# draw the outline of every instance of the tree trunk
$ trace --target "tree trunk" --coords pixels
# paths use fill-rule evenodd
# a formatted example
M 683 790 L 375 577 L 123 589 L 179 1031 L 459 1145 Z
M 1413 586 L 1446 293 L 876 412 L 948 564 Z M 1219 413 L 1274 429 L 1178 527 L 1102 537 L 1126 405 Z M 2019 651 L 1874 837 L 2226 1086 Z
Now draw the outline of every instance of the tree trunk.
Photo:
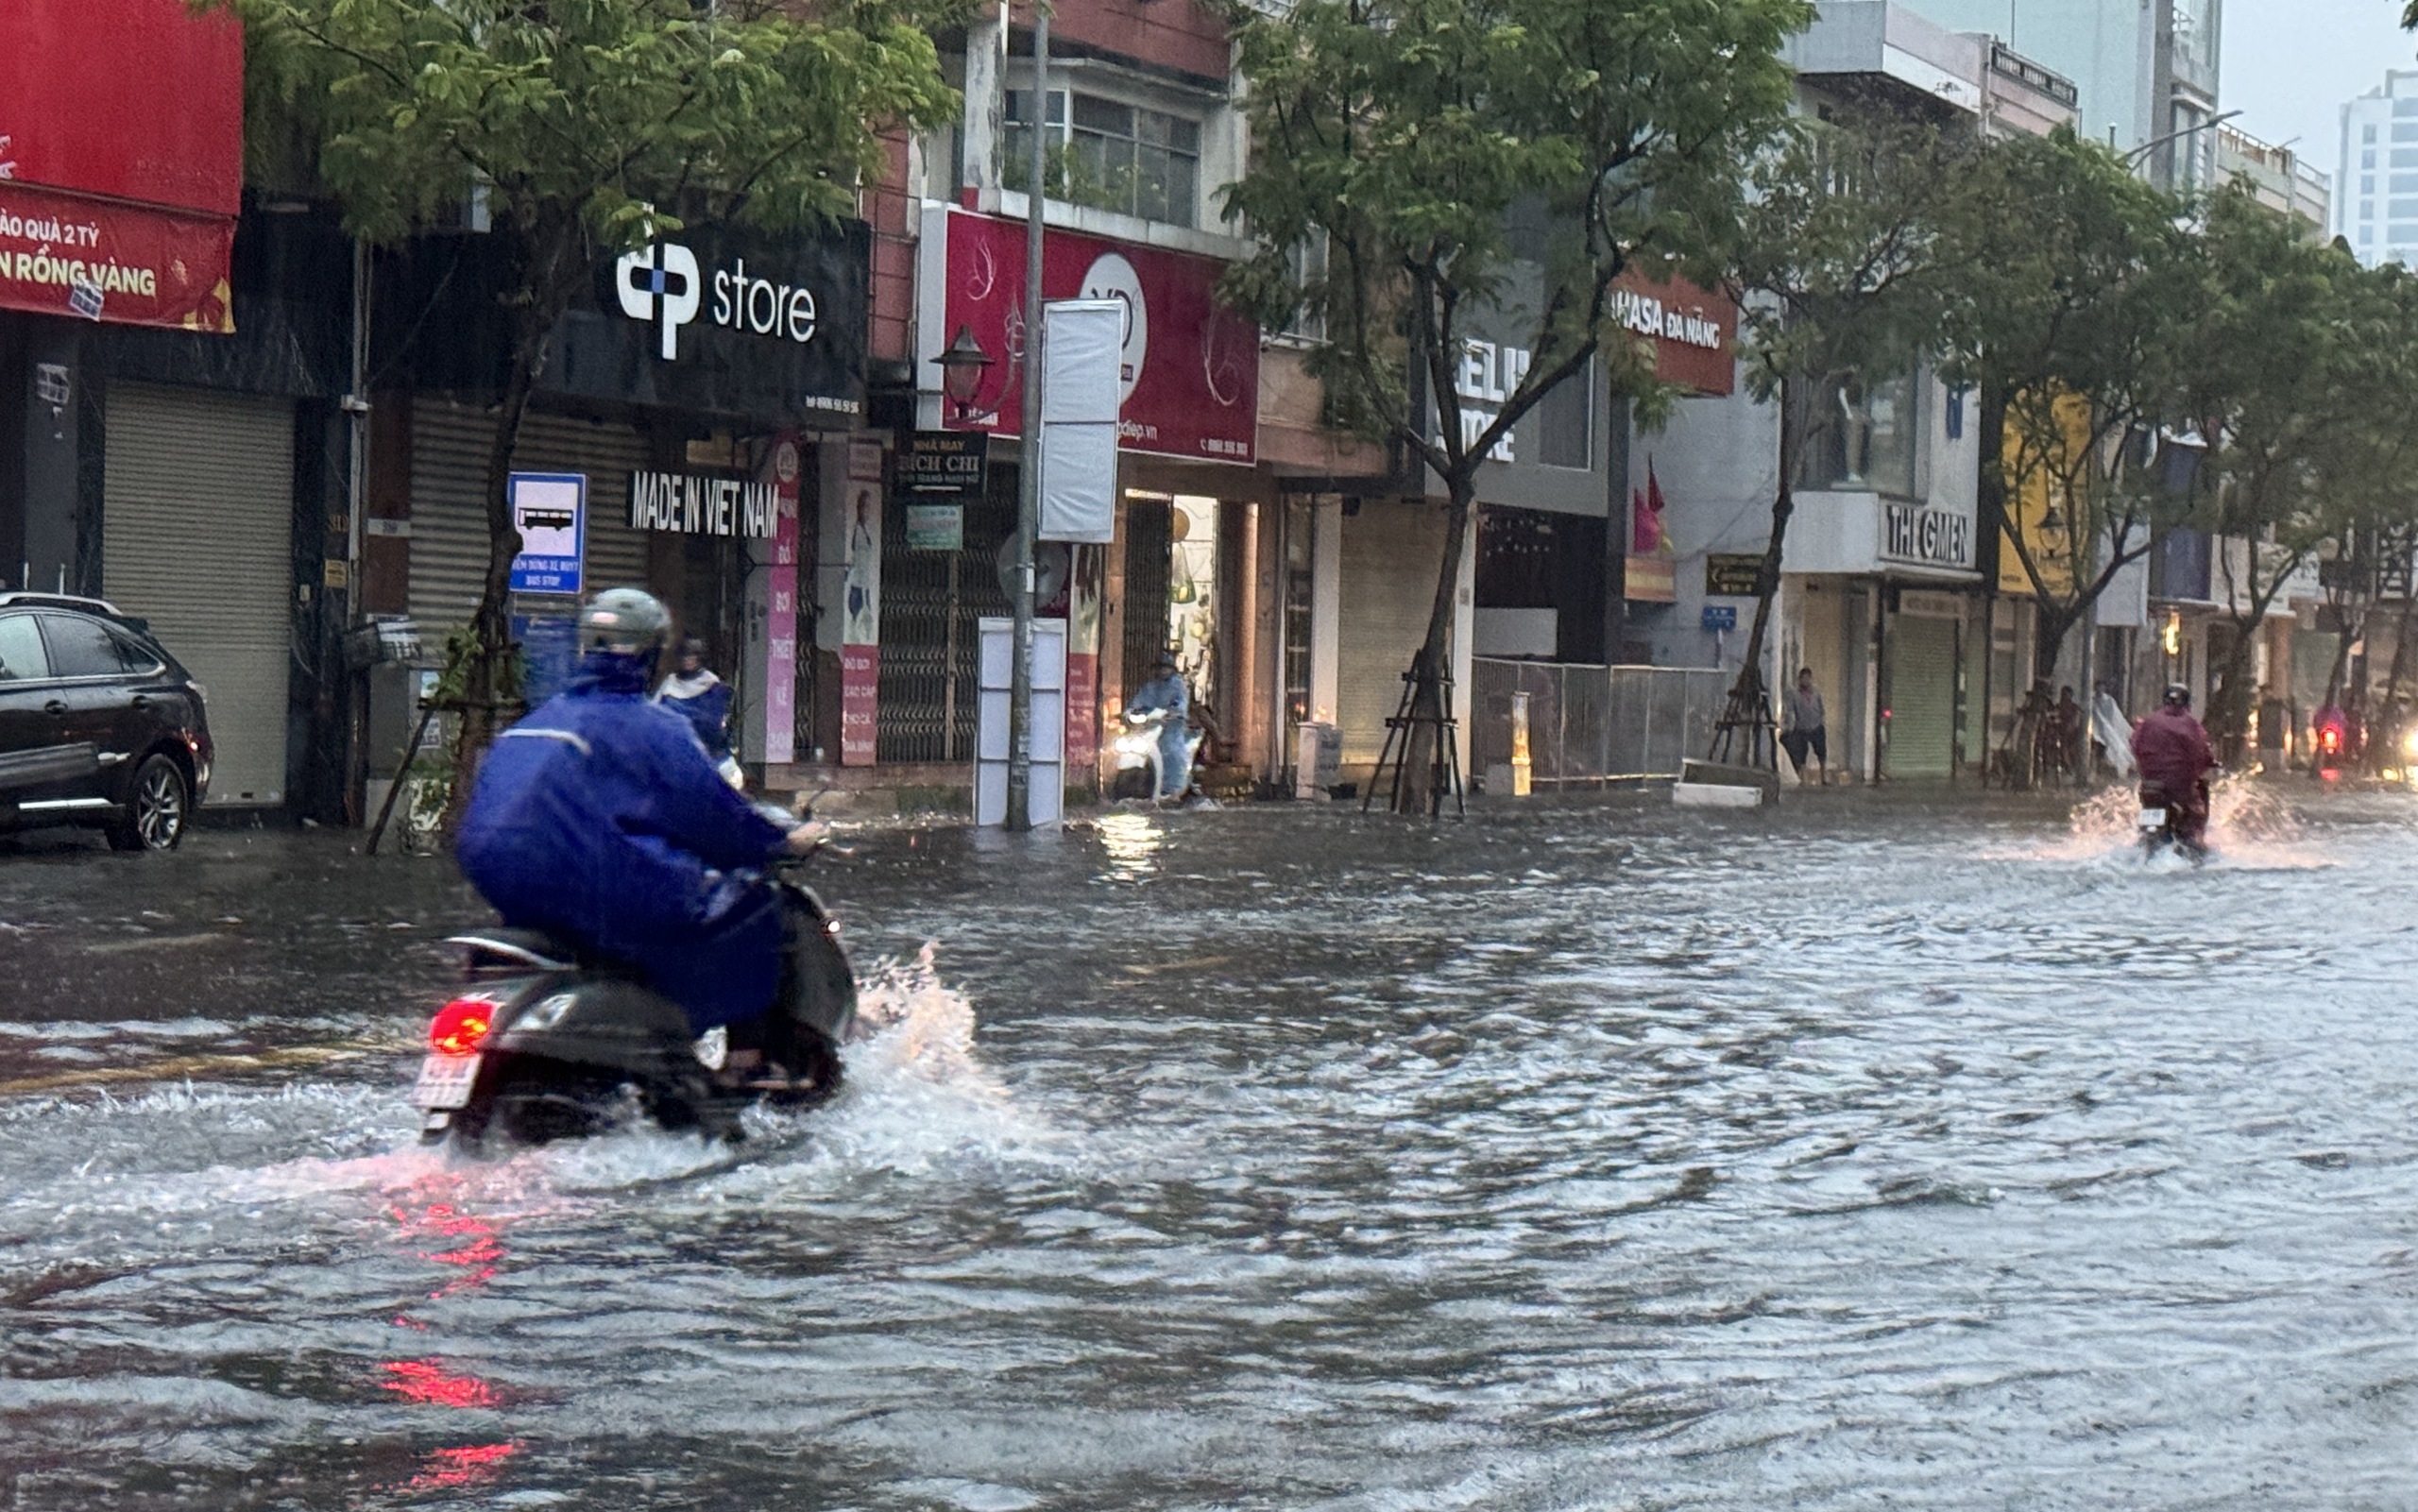
M 522 544 L 506 493 L 518 436 L 545 360 L 547 343 L 581 268 L 586 234 L 576 220 L 533 229 L 527 240 L 527 262 L 514 305 L 516 337 L 490 448 L 485 489 L 490 552 L 480 599 L 469 625 L 472 643 L 460 678 L 458 727 L 451 756 L 452 784 L 443 819 L 444 833 L 454 834 L 466 809 L 481 756 L 502 725 L 520 711 L 520 689 L 509 619 L 510 568 Z
M 2212 732 L 2222 732 L 2221 758 L 2229 766 L 2240 766 L 2250 702 L 2247 674 L 2254 652 L 2253 633 L 2256 620 L 2245 623 L 2240 618 L 2228 615 L 2237 631 L 2222 669 L 2222 679 L 2212 685 L 2205 721 Z M 2264 605 L 2258 607 L 2263 619 Z
M 2408 723 L 2400 692 L 2408 671 L 2413 609 L 2418 609 L 2418 595 L 2404 603 L 2396 634 L 2396 644 L 2382 696 L 2378 726 L 2385 739 L 2370 742 L 2374 752 L 2368 764 L 2371 770 L 2379 770 L 2386 765 L 2402 766 L 2406 759 L 2403 743 Z
M 1783 385 L 1780 407 L 1780 431 L 1778 483 L 1772 505 L 1767 543 L 1758 573 L 1755 614 L 1739 672 L 1707 753 L 1710 760 L 1777 769 L 1778 749 L 1765 739 L 1770 732 L 1769 688 L 1762 673 L 1784 554 L 1786 533 L 1794 512 L 1793 477 L 1803 444 L 1803 423 L 1788 383 Z M 1744 753 L 1737 747 L 1740 731 L 1748 731 Z
M 1452 633 L 1456 620 L 1460 574 L 1473 505 L 1474 471 L 1481 459 L 1472 456 L 1461 476 L 1447 479 L 1446 539 L 1426 634 L 1409 670 L 1411 724 L 1402 732 L 1399 745 L 1402 763 L 1393 799 L 1394 811 L 1405 815 L 1438 814 L 1452 792 L 1454 769 L 1439 765 L 1434 741 L 1452 714 L 1448 691 Z

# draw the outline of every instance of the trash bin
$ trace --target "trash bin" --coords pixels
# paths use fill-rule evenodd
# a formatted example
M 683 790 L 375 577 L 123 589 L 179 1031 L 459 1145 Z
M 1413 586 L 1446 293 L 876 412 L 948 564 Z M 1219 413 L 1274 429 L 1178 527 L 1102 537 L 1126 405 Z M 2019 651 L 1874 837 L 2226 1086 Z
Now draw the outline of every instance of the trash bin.
M 1295 797 L 1306 800 L 1324 800 L 1338 778 L 1339 741 L 1333 724 L 1310 721 L 1298 726 L 1295 763 Z

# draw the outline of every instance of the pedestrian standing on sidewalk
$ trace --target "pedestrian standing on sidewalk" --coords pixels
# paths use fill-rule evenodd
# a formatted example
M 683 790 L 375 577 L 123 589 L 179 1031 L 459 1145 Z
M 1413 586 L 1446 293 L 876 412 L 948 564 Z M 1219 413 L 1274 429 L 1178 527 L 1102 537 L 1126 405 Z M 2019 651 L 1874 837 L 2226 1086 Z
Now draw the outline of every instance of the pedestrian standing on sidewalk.
M 1796 687 L 1785 698 L 1785 722 L 1781 741 L 1801 779 L 1809 752 L 1819 766 L 1821 785 L 1828 786 L 1826 709 L 1811 668 L 1803 668 L 1797 675 Z

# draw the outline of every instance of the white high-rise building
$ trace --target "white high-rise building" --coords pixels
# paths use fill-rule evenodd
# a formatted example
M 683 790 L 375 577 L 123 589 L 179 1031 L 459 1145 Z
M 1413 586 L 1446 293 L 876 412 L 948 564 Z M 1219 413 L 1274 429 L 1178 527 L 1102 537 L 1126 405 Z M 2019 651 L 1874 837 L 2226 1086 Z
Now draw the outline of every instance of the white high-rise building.
M 2361 263 L 2372 267 L 2389 260 L 2418 267 L 2418 71 L 2391 71 L 2382 86 L 2342 106 L 2341 155 L 2333 199 L 2333 230 L 2346 240 Z

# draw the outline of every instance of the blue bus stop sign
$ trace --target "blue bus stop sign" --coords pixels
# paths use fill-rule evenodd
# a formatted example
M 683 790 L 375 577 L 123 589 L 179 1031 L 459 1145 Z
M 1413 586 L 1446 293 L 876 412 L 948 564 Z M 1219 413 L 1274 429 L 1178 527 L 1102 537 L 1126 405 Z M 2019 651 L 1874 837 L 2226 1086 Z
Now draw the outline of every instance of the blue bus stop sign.
M 1735 605 L 1718 605 L 1707 604 L 1701 608 L 1701 625 L 1704 630 L 1711 632 L 1721 632 L 1736 630 L 1738 621 L 1738 612 Z
M 582 591 L 587 480 L 584 474 L 513 473 L 508 476 L 507 496 L 513 520 L 521 536 L 521 550 L 512 562 L 509 587 L 515 593 L 578 596 Z

